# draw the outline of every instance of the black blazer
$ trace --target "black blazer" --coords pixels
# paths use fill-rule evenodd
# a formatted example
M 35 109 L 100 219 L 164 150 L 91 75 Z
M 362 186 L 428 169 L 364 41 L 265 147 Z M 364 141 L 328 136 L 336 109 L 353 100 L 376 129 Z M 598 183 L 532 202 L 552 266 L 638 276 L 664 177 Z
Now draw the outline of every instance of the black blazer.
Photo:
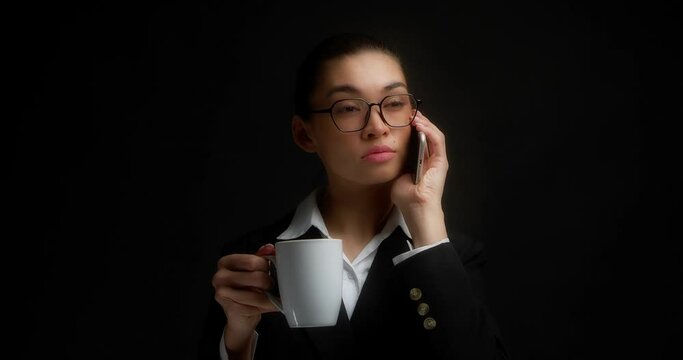
M 289 328 L 283 313 L 265 313 L 256 330 L 259 334 L 254 359 L 382 359 L 386 358 L 431 359 L 509 359 L 500 337 L 496 325 L 483 303 L 481 271 L 484 260 L 482 243 L 463 235 L 450 236 L 450 243 L 442 244 L 413 256 L 394 266 L 392 257 L 409 250 L 404 232 L 398 226 L 393 233 L 381 243 L 357 302 L 352 318 L 349 319 L 342 304 L 336 326 L 316 328 Z M 276 237 L 286 229 L 293 217 L 293 212 L 273 224 L 253 231 L 225 244 L 223 255 L 231 253 L 254 253 L 262 244 L 278 242 Z M 199 350 L 199 359 L 219 359 L 219 346 L 226 318 L 219 304 L 212 297 Z M 299 239 L 323 237 L 318 230 L 313 227 Z

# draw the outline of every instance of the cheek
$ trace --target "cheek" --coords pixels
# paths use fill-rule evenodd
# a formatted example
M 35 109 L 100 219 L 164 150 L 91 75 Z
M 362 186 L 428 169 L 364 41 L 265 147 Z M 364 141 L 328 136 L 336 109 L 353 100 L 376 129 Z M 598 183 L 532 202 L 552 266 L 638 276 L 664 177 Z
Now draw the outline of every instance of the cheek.
M 338 141 L 336 138 L 336 134 L 329 127 L 327 123 L 321 122 L 316 123 L 312 123 L 309 128 L 309 135 L 318 152 L 324 152 L 328 151 L 328 148 L 334 147 L 330 144 L 334 144 Z
M 341 162 L 345 162 L 357 156 L 354 152 L 354 147 L 350 144 L 346 142 L 340 141 L 331 141 L 321 145 L 320 150 L 320 155 L 327 161 L 333 161 L 337 163 Z
M 409 150 L 410 134 L 410 128 L 408 131 L 404 131 L 398 132 L 395 136 L 395 147 L 397 150 L 401 163 L 405 162 L 407 158 Z
M 406 129 L 406 130 L 398 132 L 395 136 L 396 142 L 396 146 L 397 148 L 402 150 L 403 154 L 404 153 L 408 151 L 408 149 L 410 138 L 410 128 Z
M 334 131 L 321 131 L 317 133 L 316 142 L 316 146 L 318 150 L 318 154 L 322 161 L 333 166 L 350 159 L 355 156 L 354 151 L 355 147 L 351 138 L 339 132 L 335 127 Z

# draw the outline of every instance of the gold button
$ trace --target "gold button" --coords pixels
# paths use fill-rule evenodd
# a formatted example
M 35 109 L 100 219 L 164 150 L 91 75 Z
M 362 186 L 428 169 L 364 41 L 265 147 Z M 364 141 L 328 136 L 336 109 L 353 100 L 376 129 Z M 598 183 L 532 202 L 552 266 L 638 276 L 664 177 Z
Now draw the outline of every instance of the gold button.
M 417 311 L 419 315 L 424 316 L 429 312 L 430 308 L 428 304 L 424 303 L 420 303 L 417 308 Z
M 430 330 L 434 329 L 436 325 L 436 320 L 431 317 L 429 317 L 424 320 L 423 325 L 426 330 Z
M 410 291 L 410 299 L 415 301 L 419 300 L 422 296 L 422 293 L 420 289 L 418 288 L 412 288 Z

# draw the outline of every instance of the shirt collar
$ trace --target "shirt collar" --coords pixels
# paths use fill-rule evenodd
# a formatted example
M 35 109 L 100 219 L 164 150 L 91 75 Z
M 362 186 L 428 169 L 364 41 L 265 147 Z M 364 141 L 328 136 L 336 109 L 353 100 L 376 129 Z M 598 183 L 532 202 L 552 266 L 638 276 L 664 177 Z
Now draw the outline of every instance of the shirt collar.
M 319 209 L 317 201 L 321 188 L 316 188 L 298 205 L 288 228 L 277 237 L 277 239 L 284 240 L 296 239 L 306 233 L 311 226 L 316 227 L 324 236 L 329 238 L 330 236 Z M 409 238 L 412 238 L 402 214 L 398 208 L 394 206 L 381 232 L 382 234 L 386 234 L 384 237 L 388 236 L 396 227 L 400 227 Z

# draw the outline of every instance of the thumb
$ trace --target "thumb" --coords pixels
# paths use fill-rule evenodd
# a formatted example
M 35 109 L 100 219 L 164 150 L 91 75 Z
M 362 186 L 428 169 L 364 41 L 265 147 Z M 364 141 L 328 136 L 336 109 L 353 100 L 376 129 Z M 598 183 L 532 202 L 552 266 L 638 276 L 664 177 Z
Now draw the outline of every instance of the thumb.
M 261 256 L 275 255 L 275 248 L 273 244 L 268 243 L 260 247 L 254 255 Z

